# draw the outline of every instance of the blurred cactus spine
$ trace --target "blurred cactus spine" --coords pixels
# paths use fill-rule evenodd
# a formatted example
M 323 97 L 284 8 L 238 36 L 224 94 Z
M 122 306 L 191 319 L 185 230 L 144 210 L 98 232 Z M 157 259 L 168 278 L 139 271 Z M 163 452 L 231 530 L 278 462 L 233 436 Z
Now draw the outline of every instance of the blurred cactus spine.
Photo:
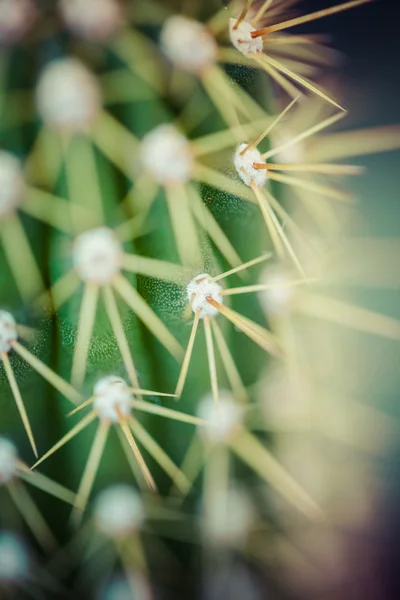
M 343 188 L 342 178 L 363 173 L 360 165 L 337 162 L 368 152 L 398 148 L 398 129 L 342 134 L 324 133 L 347 115 L 340 103 L 316 83 L 319 67 L 332 61 L 332 52 L 318 37 L 286 32 L 292 28 L 363 4 L 369 0 L 355 0 L 307 15 L 298 15 L 292 0 L 237 0 L 224 7 L 217 1 L 184 3 L 190 14 L 181 14 L 174 1 L 59 0 L 56 4 L 30 0 L 0 0 L 0 356 L 1 362 L 0 485 L 13 501 L 1 520 L 13 533 L 0 531 L 0 590 L 22 584 L 37 564 L 19 539 L 35 541 L 53 556 L 48 568 L 53 578 L 79 567 L 74 590 L 91 589 L 91 597 L 113 599 L 129 597 L 152 600 L 161 562 L 175 564 L 173 537 L 185 545 L 180 557 L 186 570 L 199 547 L 218 553 L 239 551 L 245 556 L 273 564 L 283 548 L 297 554 L 280 530 L 301 519 L 324 524 L 330 506 L 301 472 L 300 477 L 274 451 L 274 429 L 285 428 L 294 409 L 296 424 L 308 422 L 308 400 L 319 397 L 312 388 L 310 369 L 300 349 L 315 351 L 297 317 L 312 318 L 395 340 L 400 338 L 398 321 L 330 296 L 324 288 L 324 256 L 346 237 L 336 213 L 353 199 Z M 281 414 L 268 397 L 271 385 L 290 415 Z M 20 479 L 47 493 L 31 499 Z M 99 558 L 94 586 L 88 558 L 91 551 Z M 72 506 L 71 520 L 53 501 L 51 495 Z M 288 189 L 300 206 L 294 213 L 284 199 Z M 337 442 L 348 441 L 342 430 L 326 434 Z M 376 417 L 365 410 L 366 423 Z M 7 553 L 8 571 L 2 567 Z

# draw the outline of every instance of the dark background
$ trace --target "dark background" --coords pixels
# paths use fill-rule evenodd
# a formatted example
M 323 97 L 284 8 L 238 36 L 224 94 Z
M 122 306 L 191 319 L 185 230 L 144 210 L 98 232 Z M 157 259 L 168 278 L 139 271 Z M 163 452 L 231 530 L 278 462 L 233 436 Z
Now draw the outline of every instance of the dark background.
M 400 3 L 393 0 L 376 0 L 365 5 L 308 25 L 307 32 L 329 32 L 332 36 L 333 46 L 343 52 L 344 58 L 340 68 L 339 77 L 343 84 L 345 105 L 349 110 L 351 123 L 356 127 L 396 124 L 400 123 L 400 71 L 399 67 L 400 47 L 399 27 Z M 345 597 L 357 599 L 392 600 L 400 598 L 400 504 L 399 500 L 400 442 L 388 458 L 383 470 L 380 514 L 376 515 L 378 525 L 372 534 L 359 539 L 350 570 L 360 574 L 358 586 L 345 592 Z M 368 175 L 358 184 L 362 195 L 362 211 L 370 234 L 380 237 L 400 237 L 400 152 L 393 152 L 367 158 L 362 161 L 368 168 Z M 396 316 L 400 317 L 400 295 L 398 289 L 385 293 L 384 302 L 392 307 Z M 319 0 L 300 3 L 307 12 L 333 5 L 328 1 Z M 398 376 L 385 396 L 390 396 L 393 404 L 400 403 L 399 382 Z M 397 347 L 395 361 L 400 360 L 400 352 Z

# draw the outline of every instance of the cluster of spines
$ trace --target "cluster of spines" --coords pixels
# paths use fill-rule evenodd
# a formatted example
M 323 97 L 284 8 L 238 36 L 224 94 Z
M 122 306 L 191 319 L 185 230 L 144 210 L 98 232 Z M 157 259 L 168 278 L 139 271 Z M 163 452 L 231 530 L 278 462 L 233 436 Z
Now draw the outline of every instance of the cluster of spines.
M 79 316 L 70 385 L 18 343 L 17 326 L 9 312 L 0 313 L 0 348 L 5 370 L 33 449 L 37 453 L 34 437 L 7 353 L 14 349 L 64 396 L 82 408 L 93 404 L 93 410 L 37 462 L 41 462 L 98 416 L 100 421 L 78 494 L 73 499 L 75 522 L 86 504 L 111 424 L 116 422 L 140 469 L 136 473 L 152 491 L 157 487 L 137 445 L 136 438 L 160 464 L 183 495 L 193 483 L 183 467 L 179 468 L 131 414 L 132 408 L 195 424 L 202 430 L 207 444 L 212 444 L 217 467 L 227 466 L 227 448 L 232 450 L 287 499 L 309 517 L 321 517 L 320 508 L 243 425 L 247 391 L 215 316 L 222 314 L 257 345 L 275 357 L 284 357 L 288 365 L 288 377 L 296 382 L 297 364 L 287 337 L 288 317 L 296 311 L 396 339 L 400 338 L 400 327 L 397 322 L 322 295 L 307 287 L 315 281 L 298 258 L 286 230 L 301 237 L 301 230 L 266 188 L 269 179 L 339 201 L 348 200 L 346 193 L 312 177 L 358 174 L 359 167 L 323 162 L 318 158 L 279 163 L 265 162 L 310 138 L 345 116 L 342 108 L 315 84 L 263 51 L 262 37 L 268 36 L 270 43 L 303 45 L 307 38 L 299 36 L 279 40 L 269 36 L 301 23 L 361 4 L 362 0 L 352 2 L 302 18 L 285 20 L 271 26 L 256 28 L 274 4 L 268 0 L 255 11 L 247 1 L 237 16 L 219 15 L 205 28 L 201 23 L 181 17 L 170 17 L 163 27 L 159 43 L 175 69 L 182 69 L 199 79 L 228 129 L 189 141 L 178 127 L 167 124 L 159 126 L 139 140 L 104 109 L 96 78 L 76 59 L 67 58 L 47 66 L 37 86 L 37 105 L 43 124 L 28 164 L 28 171 L 33 174 L 39 157 L 58 138 L 60 150 L 46 179 L 50 187 L 64 162 L 70 202 L 27 184 L 15 158 L 4 152 L 0 164 L 0 215 L 6 220 L 1 235 L 20 294 L 27 302 L 38 295 L 58 310 L 82 284 L 84 289 Z M 200 405 L 198 418 L 142 401 L 145 394 L 158 395 L 140 387 L 135 365 L 114 294 L 119 295 L 173 357 L 184 361 L 174 393 L 160 395 L 181 396 L 188 372 L 198 325 L 203 320 L 212 394 Z M 259 284 L 224 289 L 219 282 L 271 257 L 267 254 L 243 264 L 236 250 L 202 200 L 195 183 L 203 183 L 258 204 L 281 267 L 264 271 Z M 136 185 L 132 163 L 139 161 L 152 187 L 143 209 L 132 223 L 124 222 L 113 231 L 105 223 L 93 153 L 95 145 Z M 280 114 L 272 118 L 257 107 L 257 119 L 253 118 L 254 101 L 242 91 L 232 89 L 226 75 L 216 62 L 232 60 L 231 49 L 220 48 L 212 34 L 223 34 L 221 22 L 235 49 L 266 71 L 293 99 Z M 185 285 L 188 304 L 195 317 L 186 351 L 120 271 L 124 270 Z M 46 292 L 16 214 L 17 208 L 73 237 L 72 268 Z M 164 192 L 181 265 L 124 252 L 123 242 L 133 238 L 135 223 L 143 224 L 160 187 Z M 97 307 L 101 295 L 130 383 L 110 374 L 95 385 L 93 396 L 86 401 L 81 394 Z M 81 23 L 79 2 L 60 3 L 62 16 L 73 33 L 84 38 L 109 41 L 110 46 L 140 78 L 144 72 L 129 56 L 129 31 L 117 36 L 123 21 L 119 11 L 112 11 L 113 2 L 101 2 L 104 11 Z M 300 98 L 298 85 L 340 110 L 263 153 L 256 147 L 273 132 Z M 137 499 L 129 501 L 129 509 L 137 507 L 135 515 L 124 513 L 124 498 L 134 491 L 118 489 L 103 498 L 119 502 L 118 509 L 106 509 L 99 500 L 96 518 L 102 531 L 117 539 L 139 529 L 144 513 Z M 273 327 L 272 332 L 226 306 L 227 295 L 258 293 Z M 206 232 L 231 269 L 215 276 L 203 272 L 203 256 L 199 231 Z M 231 148 L 233 179 L 202 163 L 202 158 Z M 232 391 L 220 390 L 216 364 L 216 349 L 221 357 Z M 87 189 L 78 181 L 71 158 L 71 151 L 78 152 L 86 172 Z M 228 490 L 218 485 L 218 469 L 214 466 L 204 480 L 226 495 Z M 26 265 L 14 260 L 18 243 L 25 247 L 30 277 L 25 277 Z M 121 160 L 114 138 L 131 154 L 129 161 Z M 307 173 L 307 178 L 285 175 L 276 171 Z M 394 147 L 393 134 L 380 149 Z M 160 80 L 147 80 L 156 90 Z M 199 470 L 191 460 L 191 476 Z M 142 551 L 138 549 L 136 555 L 139 564 Z M 7 478 L 7 463 L 1 479 Z M 122 558 L 128 557 L 118 544 Z M 87 193 L 86 203 L 80 197 Z

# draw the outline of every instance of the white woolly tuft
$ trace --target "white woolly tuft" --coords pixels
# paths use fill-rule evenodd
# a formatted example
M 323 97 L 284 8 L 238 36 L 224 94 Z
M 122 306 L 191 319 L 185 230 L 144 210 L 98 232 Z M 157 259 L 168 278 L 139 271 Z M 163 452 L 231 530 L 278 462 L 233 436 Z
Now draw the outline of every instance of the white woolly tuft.
M 180 68 L 191 73 L 199 74 L 216 62 L 218 50 L 217 43 L 205 26 L 199 22 L 182 16 L 172 16 L 166 20 L 161 33 L 161 45 L 164 52 L 171 62 Z
M 207 302 L 206 298 L 209 296 L 221 304 L 223 304 L 223 298 L 221 295 L 222 287 L 218 283 L 213 281 L 212 277 L 205 273 L 201 273 L 191 280 L 187 287 L 187 298 L 194 313 L 201 308 L 200 318 L 209 317 L 213 317 L 218 314 L 218 310 Z
M 9 213 L 16 209 L 22 200 L 24 195 L 25 185 L 20 161 L 10 153 L 0 150 L 0 217 Z
M 95 120 L 101 108 L 101 94 L 96 78 L 79 60 L 72 58 L 66 58 L 51 62 L 44 70 L 41 76 L 37 87 L 36 96 L 38 109 L 42 118 L 49 126 L 62 131 L 85 131 Z
M 119 416 L 117 410 L 124 416 L 128 416 L 131 411 L 132 394 L 127 384 L 122 378 L 115 376 L 108 376 L 98 381 L 94 387 L 94 394 L 95 398 L 93 406 L 97 412 L 100 419 L 106 419 L 116 423 L 119 422 Z
M 115 485 L 102 492 L 98 497 L 95 503 L 94 511 L 96 524 L 100 530 L 111 537 L 119 537 L 130 533 L 139 529 L 143 522 L 144 518 L 144 512 L 142 503 L 140 497 L 134 489 L 126 485 Z
M 104 41 L 110 38 L 124 24 L 124 17 L 122 7 L 118 0 L 60 0 L 59 7 L 61 16 L 66 26 L 76 35 L 91 41 Z
M 114 235 L 113 231 L 105 227 L 103 227 L 86 232 L 78 236 L 74 242 L 73 255 L 73 260 L 74 266 L 80 278 L 86 282 L 92 282 L 102 285 L 106 285 L 110 283 L 115 275 L 120 270 L 123 251 L 122 247 Z
M 263 41 L 261 37 L 253 38 L 251 37 L 251 33 L 257 30 L 251 24 L 243 20 L 235 30 L 234 28 L 238 20 L 238 19 L 232 17 L 229 21 L 229 30 L 231 42 L 236 49 L 244 55 L 248 57 L 251 53 L 262 52 L 263 48 Z
M 26 548 L 20 539 L 11 532 L 2 532 L 0 535 L 0 583 L 15 583 L 19 582 L 27 577 L 29 573 L 29 557 Z
M 193 158 L 189 142 L 184 135 L 177 130 L 174 126 L 168 124 L 164 124 L 157 127 L 145 135 L 141 143 L 140 150 L 141 162 L 145 168 L 159 184 L 164 185 L 176 183 L 183 183 L 190 180 L 193 166 Z
M 202 398 L 199 404 L 197 412 L 198 417 L 207 423 L 201 426 L 199 430 L 211 443 L 224 443 L 233 435 L 241 423 L 243 414 L 243 408 L 235 401 L 231 392 L 226 390 L 220 390 L 218 405 L 216 405 L 212 394 L 208 394 Z
M 233 160 L 236 171 L 243 182 L 250 187 L 253 182 L 260 188 L 264 186 L 268 179 L 267 170 L 254 168 L 254 163 L 261 163 L 265 164 L 265 161 L 262 159 L 261 154 L 257 148 L 247 150 L 242 156 L 241 152 L 249 145 L 245 143 L 241 143 L 237 148 Z
M 10 482 L 14 478 L 16 474 L 17 464 L 17 451 L 15 446 L 7 438 L 0 437 L 0 485 L 4 485 Z
M 0 0 L 0 44 L 11 44 L 16 42 L 21 39 L 24 35 L 32 26 L 37 16 L 37 11 L 33 0 Z
M 269 266 L 262 271 L 260 278 L 260 284 L 271 286 L 270 288 L 259 292 L 260 303 L 264 307 L 268 314 L 279 317 L 290 311 L 292 302 L 295 294 L 295 288 L 290 282 L 288 275 L 283 271 L 276 267 Z
M 18 336 L 16 324 L 14 317 L 8 312 L 0 309 L 0 352 L 9 352 L 11 349 L 11 343 L 16 340 L 17 340 Z

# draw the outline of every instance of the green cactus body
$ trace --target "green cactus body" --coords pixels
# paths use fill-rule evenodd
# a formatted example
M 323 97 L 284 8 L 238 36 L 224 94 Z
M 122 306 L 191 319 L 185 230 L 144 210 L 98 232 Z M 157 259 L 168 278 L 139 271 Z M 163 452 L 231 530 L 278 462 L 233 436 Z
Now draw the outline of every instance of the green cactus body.
M 0 68 L 0 148 L 21 160 L 24 187 L 16 204 L 2 214 L 3 203 L 14 201 L 10 175 L 0 153 L 0 309 L 11 313 L 18 325 L 18 340 L 10 337 L 8 320 L 0 311 L 0 434 L 13 440 L 23 461 L 5 486 L 28 524 L 14 527 L 14 507 L 4 508 L 1 521 L 10 529 L 30 530 L 39 543 L 57 537 L 68 569 L 90 573 L 84 548 L 89 538 L 101 546 L 107 538 L 108 552 L 99 553 L 93 597 L 117 598 L 127 582 L 133 597 L 149 600 L 158 575 L 176 552 L 184 569 L 198 573 L 192 563 L 202 554 L 205 571 L 236 553 L 263 564 L 303 564 L 295 543 L 304 526 L 337 532 L 329 520 L 333 497 L 319 487 L 327 462 L 339 460 L 339 452 L 321 450 L 320 465 L 307 472 L 308 443 L 317 448 L 322 436 L 339 445 L 358 443 L 340 421 L 329 423 L 330 402 L 318 398 L 319 343 L 328 336 L 323 325 L 307 325 L 309 317 L 398 341 L 400 326 L 396 320 L 347 303 L 327 293 L 327 269 L 332 253 L 347 238 L 340 206 L 350 201 L 340 178 L 360 173 L 359 166 L 334 162 L 367 152 L 397 149 L 396 130 L 326 134 L 344 115 L 341 105 L 314 82 L 317 65 L 328 60 L 332 54 L 311 36 L 285 33 L 287 29 L 329 13 L 292 21 L 291 2 L 233 2 L 222 10 L 219 2 L 206 2 L 193 17 L 181 17 L 177 3 L 132 3 L 88 2 L 81 17 L 79 0 L 56 7 L 38 3 L 39 24 L 24 37 L 18 29 L 3 31 L 16 38 L 3 47 Z M 50 493 L 26 500 L 19 478 Z M 0 448 L 0 485 L 10 465 L 6 442 Z M 53 495 L 73 506 L 71 523 L 64 505 L 53 504 Z M 296 447 L 306 455 L 296 474 Z M 366 428 L 377 417 L 364 409 Z M 293 448 L 283 442 L 293 433 Z M 119 568 L 109 576 L 117 555 Z M 341 10 L 363 3 L 349 1 Z M 49 526 L 41 524 L 38 508 Z

